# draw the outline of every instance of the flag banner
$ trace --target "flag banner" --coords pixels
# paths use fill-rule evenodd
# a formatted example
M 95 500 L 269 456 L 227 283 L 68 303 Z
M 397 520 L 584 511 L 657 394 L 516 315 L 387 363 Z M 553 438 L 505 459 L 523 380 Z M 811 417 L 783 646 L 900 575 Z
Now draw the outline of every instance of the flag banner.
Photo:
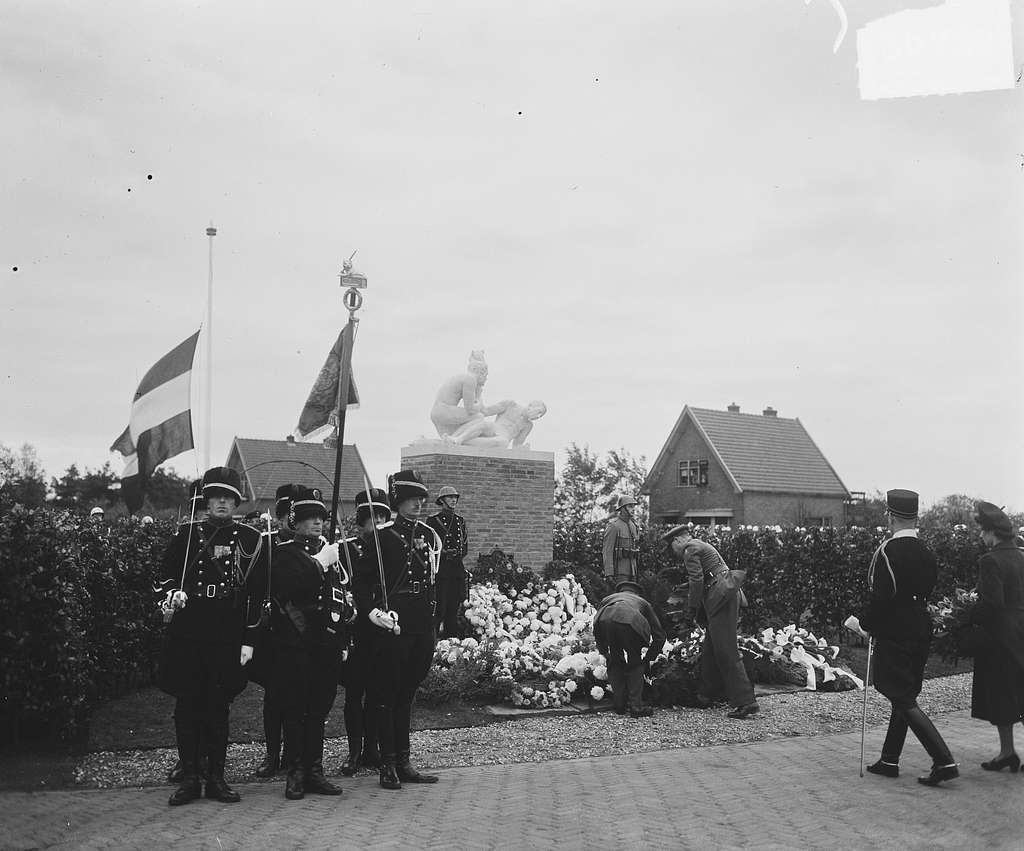
M 163 356 L 144 376 L 135 393 L 128 426 L 109 449 L 123 455 L 125 466 L 122 475 L 121 492 L 130 511 L 136 511 L 142 506 L 149 477 L 161 463 L 194 447 L 190 410 L 191 378 L 194 356 L 199 335 L 199 331 Z
M 315 432 L 328 425 L 336 427 L 336 410 L 338 399 L 342 351 L 346 335 L 351 334 L 351 326 L 346 325 L 331 350 L 311 390 L 301 413 L 295 432 L 296 439 L 307 439 Z M 354 379 L 350 371 L 347 408 L 354 408 L 359 406 L 359 398 Z

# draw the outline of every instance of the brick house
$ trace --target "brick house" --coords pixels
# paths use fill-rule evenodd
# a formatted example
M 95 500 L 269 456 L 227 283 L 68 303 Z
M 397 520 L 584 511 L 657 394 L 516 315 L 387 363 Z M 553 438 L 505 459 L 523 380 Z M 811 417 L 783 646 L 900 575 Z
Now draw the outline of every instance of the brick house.
M 283 484 L 292 483 L 319 489 L 329 510 L 333 492 L 333 480 L 336 450 L 325 447 L 322 442 L 297 442 L 291 437 L 285 440 L 252 439 L 235 437 L 225 465 L 239 471 L 246 500 L 240 505 L 237 513 L 243 515 L 254 510 L 273 512 L 277 487 Z M 354 495 L 364 489 L 365 467 L 356 446 L 347 444 L 343 446 L 339 510 L 342 517 L 352 517 L 355 512 Z
M 844 526 L 846 507 L 852 496 L 798 419 L 782 418 L 769 406 L 760 415 L 741 413 L 735 402 L 724 411 L 685 406 L 647 477 L 641 492 L 650 496 L 650 522 L 667 524 L 689 522 L 700 525 L 743 525 L 790 524 L 808 526 Z

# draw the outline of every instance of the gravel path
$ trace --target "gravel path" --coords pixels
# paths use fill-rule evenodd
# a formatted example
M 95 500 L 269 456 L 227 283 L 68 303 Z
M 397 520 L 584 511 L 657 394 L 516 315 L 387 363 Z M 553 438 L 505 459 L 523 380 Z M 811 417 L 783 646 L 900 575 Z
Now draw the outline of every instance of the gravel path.
M 551 717 L 530 717 L 479 727 L 413 732 L 411 744 L 416 766 L 434 769 L 461 766 L 520 763 L 769 740 L 777 738 L 849 732 L 860 727 L 864 696 L 860 690 L 836 693 L 800 692 L 777 694 L 759 698 L 762 713 L 744 721 L 726 718 L 727 706 L 710 709 L 658 709 L 652 718 L 637 720 L 607 712 Z M 166 784 L 166 773 L 178 757 L 172 749 L 88 754 L 75 771 L 79 786 L 101 788 Z M 921 707 L 932 716 L 970 707 L 971 673 L 926 680 L 920 699 Z M 227 775 L 230 782 L 255 781 L 253 772 L 265 753 L 261 743 L 231 745 L 228 754 Z M 872 688 L 868 696 L 867 726 L 885 725 L 889 716 L 889 703 Z M 324 761 L 327 774 L 335 774 L 348 749 L 344 738 L 327 741 Z

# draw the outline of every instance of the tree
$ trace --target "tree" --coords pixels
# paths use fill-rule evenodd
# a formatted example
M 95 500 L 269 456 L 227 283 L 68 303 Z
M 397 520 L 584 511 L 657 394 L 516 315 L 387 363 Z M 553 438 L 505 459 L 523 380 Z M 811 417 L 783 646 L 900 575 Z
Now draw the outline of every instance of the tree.
M 567 460 L 556 481 L 554 506 L 556 527 L 566 528 L 605 518 L 614 510 L 614 501 L 617 494 L 626 494 L 636 497 L 640 504 L 640 517 L 646 516 L 646 497 L 640 497 L 639 493 L 647 474 L 645 457 L 636 459 L 624 449 L 610 451 L 604 461 L 585 444 L 582 448 L 573 442 L 567 449 Z
M 975 514 L 975 507 L 976 499 L 964 494 L 951 494 L 938 501 L 920 514 L 919 527 L 923 530 L 947 530 L 956 525 L 972 525 Z
M 30 444 L 24 443 L 16 454 L 0 443 L 0 505 L 5 508 L 14 504 L 20 504 L 26 507 L 36 507 L 45 504 L 47 493 L 45 475 L 35 449 Z

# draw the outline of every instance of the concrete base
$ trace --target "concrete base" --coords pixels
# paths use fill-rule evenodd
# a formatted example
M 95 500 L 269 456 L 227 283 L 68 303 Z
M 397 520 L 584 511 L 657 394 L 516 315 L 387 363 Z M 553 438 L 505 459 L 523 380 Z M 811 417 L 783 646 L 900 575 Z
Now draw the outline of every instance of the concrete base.
M 429 489 L 428 516 L 438 510 L 434 503 L 437 491 L 444 485 L 451 485 L 461 494 L 457 511 L 466 518 L 469 538 L 468 568 L 475 567 L 478 554 L 488 554 L 496 548 L 514 557 L 517 563 L 540 572 L 553 557 L 554 453 L 537 451 L 522 447 L 504 449 L 448 445 L 439 440 L 422 440 L 401 449 L 401 467 L 419 472 Z

